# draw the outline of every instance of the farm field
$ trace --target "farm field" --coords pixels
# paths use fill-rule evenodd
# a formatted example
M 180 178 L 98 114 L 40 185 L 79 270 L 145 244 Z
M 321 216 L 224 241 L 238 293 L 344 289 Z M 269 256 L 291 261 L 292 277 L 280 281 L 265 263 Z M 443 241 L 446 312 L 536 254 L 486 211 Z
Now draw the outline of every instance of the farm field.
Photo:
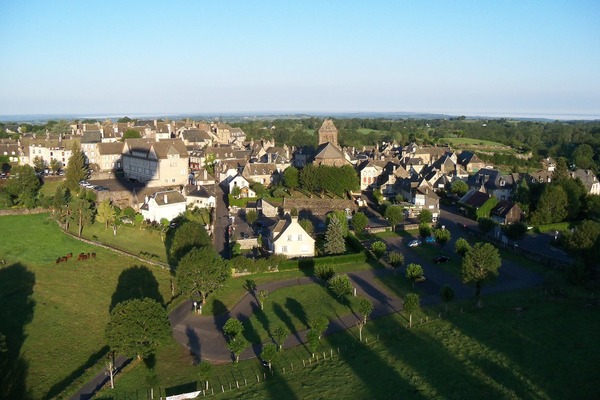
M 454 146 L 473 146 L 490 147 L 494 147 L 501 148 L 507 150 L 511 149 L 511 147 L 498 142 L 489 141 L 485 140 L 469 138 L 452 138 L 447 137 L 438 139 L 442 142 L 447 142 Z
M 45 214 L 18 216 L 3 216 L 0 220 L 0 236 L 2 240 L 0 259 L 7 261 L 0 269 L 0 330 L 6 337 L 8 353 L 1 367 L 3 371 L 0 381 L 0 397 L 10 394 L 7 398 L 53 398 L 105 355 L 104 330 L 109 318 L 109 310 L 112 304 L 140 292 L 167 302 L 170 298 L 169 272 L 76 240 L 62 233 L 56 223 Z M 85 261 L 75 261 L 80 252 L 87 253 L 96 252 L 96 258 Z M 65 262 L 55 263 L 56 258 L 72 253 L 74 257 Z M 10 367 L 11 374 L 6 374 L 5 368 Z

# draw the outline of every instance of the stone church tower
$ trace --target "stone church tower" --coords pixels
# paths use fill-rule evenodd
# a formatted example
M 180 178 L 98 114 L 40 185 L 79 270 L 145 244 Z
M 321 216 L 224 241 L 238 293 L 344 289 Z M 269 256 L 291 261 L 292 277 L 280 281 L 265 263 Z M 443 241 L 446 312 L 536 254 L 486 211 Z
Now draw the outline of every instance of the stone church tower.
M 339 147 L 338 142 L 338 131 L 331 119 L 326 119 L 321 126 L 318 131 L 319 137 L 319 145 L 327 142 L 331 143 L 337 147 Z

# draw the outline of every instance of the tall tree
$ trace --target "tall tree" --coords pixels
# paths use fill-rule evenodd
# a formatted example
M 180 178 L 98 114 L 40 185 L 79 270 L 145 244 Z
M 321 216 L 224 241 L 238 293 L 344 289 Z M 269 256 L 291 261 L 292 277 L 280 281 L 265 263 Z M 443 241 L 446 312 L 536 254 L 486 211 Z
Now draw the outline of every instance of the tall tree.
M 329 325 L 329 321 L 326 316 L 319 314 L 314 315 L 310 315 L 308 320 L 308 324 L 311 329 L 316 332 L 319 340 L 320 340 L 323 334 L 326 330 Z
M 358 311 L 362 318 L 358 320 L 359 334 L 359 340 L 362 341 L 362 331 L 367 321 L 368 316 L 373 312 L 374 307 L 372 302 L 368 299 L 364 297 L 360 297 L 358 304 Z
M 172 265 L 177 263 L 187 253 L 194 248 L 209 246 L 211 240 L 203 225 L 196 221 L 186 221 L 179 226 L 174 232 L 173 235 L 168 237 L 167 240 L 166 246 L 169 251 L 170 261 Z
M 308 348 L 311 353 L 312 357 L 314 357 L 319 345 L 320 338 L 318 332 L 317 332 L 313 329 L 312 329 L 308 331 L 306 335 Z
M 536 208 L 531 217 L 531 223 L 535 225 L 542 225 L 564 221 L 568 214 L 568 199 L 567 195 L 561 186 L 551 184 L 546 186 L 541 195 Z
M 94 214 L 94 203 L 87 198 L 85 192 L 85 191 L 71 199 L 70 206 L 71 211 L 70 216 L 71 220 L 77 224 L 78 228 L 78 236 L 81 237 L 84 226 L 91 224 Z
M 418 264 L 412 263 L 407 266 L 406 271 L 406 277 L 412 282 L 412 286 L 414 290 L 414 283 L 419 280 L 423 279 L 424 272 L 422 266 Z
M 53 124 L 51 128 L 50 133 L 55 136 L 63 136 L 63 137 L 68 134 L 71 133 L 71 128 L 69 123 L 65 120 L 60 120 Z
M 125 356 L 143 358 L 152 354 L 171 337 L 171 328 L 165 308 L 155 300 L 147 298 L 128 300 L 117 304 L 111 313 L 111 318 L 105 332 L 107 342 L 114 351 Z
M 304 167 L 300 173 L 300 184 L 302 188 L 310 192 L 315 192 L 318 188 L 318 180 L 316 168 L 313 164 L 309 164 Z
M 234 318 L 229 318 L 224 325 L 223 328 L 224 333 L 228 336 L 229 340 L 234 340 L 243 332 L 244 328 L 242 324 L 238 319 Z
M 299 173 L 298 169 L 292 166 L 291 166 L 287 168 L 286 168 L 283 173 L 283 182 L 286 187 L 290 189 L 296 189 L 299 185 Z
M 404 220 L 404 208 L 400 206 L 388 206 L 385 211 L 384 216 L 388 221 L 394 230 L 396 229 L 396 225 Z
M 364 230 L 368 224 L 368 217 L 362 212 L 356 212 L 352 217 L 351 221 L 353 229 L 356 234 L 361 234 Z
M 394 270 L 394 275 L 396 275 L 396 273 L 397 269 L 403 265 L 404 265 L 404 258 L 403 254 L 397 251 L 393 251 L 388 254 L 388 262 Z
M 343 237 L 347 237 L 349 233 L 348 222 L 347 215 L 346 217 L 346 212 L 342 210 L 335 210 L 335 211 L 328 213 L 326 217 L 328 222 L 329 222 L 329 220 L 335 216 L 340 222 L 342 226 L 342 229 Z
M 422 210 L 421 210 L 417 218 L 420 224 L 427 224 L 432 222 L 432 214 L 429 210 L 425 209 L 424 209 Z
M 266 362 L 268 363 L 269 370 L 273 369 L 272 368 L 272 361 L 276 358 L 277 354 L 277 347 L 274 343 L 269 343 L 264 346 L 261 352 L 261 359 Z
M 110 199 L 106 199 L 101 201 L 98 207 L 97 211 L 96 220 L 101 223 L 105 223 L 105 230 L 107 230 L 110 225 L 114 224 L 116 217 L 116 212 L 114 208 L 111 203 Z
M 412 315 L 420 309 L 420 299 L 417 293 L 408 293 L 405 297 L 403 307 L 405 311 L 409 314 L 409 328 L 413 327 L 412 326 Z
M 446 310 L 446 314 L 448 311 L 448 303 L 453 300 L 455 294 L 453 290 L 449 285 L 445 285 L 441 288 L 440 292 L 440 296 L 442 300 L 445 304 Z
M 47 164 L 43 158 L 39 156 L 37 156 L 33 159 L 34 169 L 36 173 L 38 173 L 42 172 L 46 169 L 47 165 Z
M 343 254 L 346 250 L 346 246 L 343 234 L 343 227 L 340 221 L 337 217 L 338 216 L 334 216 L 329 219 L 329 221 L 325 235 L 325 239 L 324 252 L 329 255 L 336 254 Z
M 441 229 L 435 229 L 433 233 L 436 240 L 440 245 L 443 248 L 446 243 L 451 239 L 451 234 L 449 230 L 440 228 Z
M 72 149 L 72 153 L 67 164 L 65 187 L 69 189 L 72 192 L 78 192 L 80 188 L 79 182 L 87 178 L 88 174 L 88 170 L 85 161 L 85 156 L 80 147 L 77 143 L 74 143 Z
M 500 256 L 498 250 L 492 245 L 488 243 L 477 243 L 467 252 L 462 261 L 461 272 L 463 284 L 474 284 L 476 289 L 475 295 L 477 302 L 477 307 L 482 309 L 483 305 L 481 299 L 481 289 L 484 283 L 495 279 L 498 275 L 501 262 Z
M 188 296 L 193 297 L 199 294 L 204 304 L 207 297 L 213 292 L 219 289 L 230 275 L 231 271 L 228 265 L 216 252 L 213 248 L 207 247 L 192 250 L 182 258 L 177 267 L 176 272 L 177 281 L 180 292 Z
M 237 337 L 236 339 L 229 342 L 228 346 L 233 355 L 234 355 L 235 363 L 238 363 L 241 353 L 245 350 L 249 343 L 242 337 Z
M 14 204 L 23 206 L 27 208 L 34 208 L 36 204 L 36 201 L 41 184 L 33 168 L 28 165 L 23 165 L 21 166 L 16 166 L 11 169 L 11 175 L 5 185 L 5 189 Z
M 288 331 L 285 326 L 281 325 L 277 325 L 273 330 L 272 334 L 274 339 L 278 346 L 280 351 L 283 349 L 284 342 L 287 337 L 289 332 Z

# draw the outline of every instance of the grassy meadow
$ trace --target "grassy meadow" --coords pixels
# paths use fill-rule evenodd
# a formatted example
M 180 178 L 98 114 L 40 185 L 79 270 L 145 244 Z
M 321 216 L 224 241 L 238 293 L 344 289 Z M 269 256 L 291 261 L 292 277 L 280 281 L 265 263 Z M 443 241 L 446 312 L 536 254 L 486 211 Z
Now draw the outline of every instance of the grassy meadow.
M 116 302 L 124 299 L 136 292 L 141 292 L 166 302 L 170 299 L 169 272 L 114 253 L 107 250 L 80 242 L 63 234 L 48 214 L 19 216 L 4 216 L 0 218 L 0 235 L 2 242 L 0 249 L 0 259 L 7 261 L 0 270 L 0 331 L 7 337 L 8 357 L 13 365 L 21 365 L 19 373 L 0 378 L 4 385 L 14 385 L 11 392 L 12 398 L 53 398 L 98 361 L 105 354 L 104 330 L 109 318 L 109 308 Z M 80 252 L 87 253 L 96 252 L 96 258 L 85 261 L 75 261 Z M 74 258 L 56 265 L 55 259 L 73 252 Z M 7 388 L 0 383 L 0 388 Z
M 540 288 L 486 297 L 486 308 L 479 310 L 473 309 L 471 300 L 450 304 L 450 312 L 445 315 L 443 305 L 429 307 L 413 317 L 417 324 L 408 330 L 406 314 L 395 314 L 370 321 L 365 328 L 368 343 L 358 341 L 356 328 L 326 337 L 322 341 L 319 360 L 313 359 L 303 346 L 283 351 L 274 363 L 274 375 L 263 382 L 264 368 L 254 359 L 237 364 L 214 365 L 208 378 L 214 390 L 214 398 L 223 399 L 315 399 L 320 398 L 387 399 L 391 398 L 442 399 L 596 399 L 600 392 L 595 382 L 599 345 L 596 338 L 600 335 L 600 317 L 597 303 L 585 293 L 573 292 L 565 297 L 549 296 Z M 192 365 L 191 357 L 181 348 L 171 346 L 158 353 L 156 371 L 158 382 L 154 393 L 171 394 L 200 389 L 195 382 L 200 378 L 199 369 Z M 105 389 L 98 396 L 102 399 L 123 399 L 146 393 L 149 371 L 139 362 L 118 378 L 115 390 Z M 427 316 L 428 322 L 419 322 Z

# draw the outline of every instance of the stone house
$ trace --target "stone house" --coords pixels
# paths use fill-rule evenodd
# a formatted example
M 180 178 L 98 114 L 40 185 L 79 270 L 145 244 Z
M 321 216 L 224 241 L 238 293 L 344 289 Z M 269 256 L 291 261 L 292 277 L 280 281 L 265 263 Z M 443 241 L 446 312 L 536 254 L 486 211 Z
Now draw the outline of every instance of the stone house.
M 291 217 L 289 220 L 285 219 L 279 221 L 271 231 L 267 239 L 269 250 L 276 254 L 280 254 L 289 258 L 298 257 L 313 257 L 315 252 L 315 241 L 302 227 L 298 222 L 298 217 Z
M 140 211 L 145 220 L 160 222 L 163 219 L 170 221 L 186 211 L 186 200 L 182 194 L 177 191 L 162 191 L 160 192 L 156 192 L 153 196 L 145 198 L 144 204 L 140 207 Z

